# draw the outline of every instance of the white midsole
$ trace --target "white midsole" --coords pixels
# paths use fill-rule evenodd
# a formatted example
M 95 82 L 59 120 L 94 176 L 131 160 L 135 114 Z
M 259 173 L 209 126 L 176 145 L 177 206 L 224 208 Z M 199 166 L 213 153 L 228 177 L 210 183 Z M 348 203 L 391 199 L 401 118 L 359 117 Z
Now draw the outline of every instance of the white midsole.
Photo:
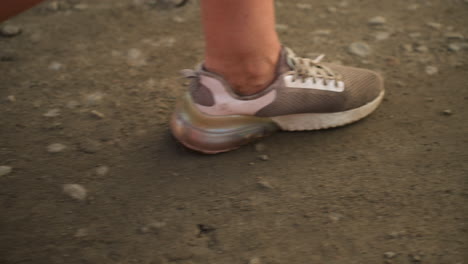
M 376 99 L 358 108 L 342 112 L 332 113 L 312 113 L 296 114 L 273 117 L 271 119 L 283 130 L 293 131 L 302 130 L 316 130 L 342 126 L 359 120 L 367 116 L 377 108 L 381 102 L 384 96 L 384 91 L 382 91 Z

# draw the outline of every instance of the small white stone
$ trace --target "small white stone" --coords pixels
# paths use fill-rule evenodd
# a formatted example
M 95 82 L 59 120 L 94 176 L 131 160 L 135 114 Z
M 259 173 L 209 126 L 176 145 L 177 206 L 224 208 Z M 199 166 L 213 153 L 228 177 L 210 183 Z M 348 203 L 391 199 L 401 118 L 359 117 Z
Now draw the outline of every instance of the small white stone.
M 127 53 L 127 62 L 129 65 L 139 67 L 137 66 L 142 66 L 146 65 L 146 61 L 141 50 L 135 48 L 131 48 Z
M 108 174 L 109 170 L 109 167 L 107 166 L 100 166 L 96 168 L 96 175 L 100 176 L 104 176 Z
M 141 50 L 134 48 L 133 48 L 128 51 L 127 56 L 130 59 L 137 59 L 141 57 L 142 55 L 142 54 Z
M 63 65 L 61 63 L 57 62 L 53 62 L 47 67 L 51 70 L 57 71 L 63 69 Z
M 408 34 L 409 36 L 410 37 L 414 39 L 420 38 L 422 35 L 420 32 L 413 32 Z
M 336 13 L 337 12 L 337 8 L 332 6 L 328 6 L 330 7 L 327 7 L 327 11 L 330 13 Z
M 79 238 L 84 237 L 88 235 L 88 229 L 84 228 L 81 228 L 77 230 L 74 236 L 74 237 Z
M 16 97 L 13 95 L 9 95 L 8 97 L 7 95 L 7 100 L 10 102 L 16 102 Z
M 287 31 L 289 28 L 289 26 L 285 24 L 276 24 L 275 27 L 277 31 L 282 32 Z
M 59 3 L 57 1 L 53 1 L 49 3 L 47 7 L 48 7 L 49 10 L 54 11 L 58 11 L 59 9 Z
M 15 25 L 4 25 L 4 26 L 0 28 L 0 35 L 2 35 L 8 37 L 12 37 L 17 35 L 21 33 L 22 31 L 20 27 Z
M 435 30 L 440 30 L 442 28 L 442 24 L 434 22 L 427 22 L 426 25 L 431 28 Z
M 461 33 L 453 32 L 449 32 L 445 34 L 445 37 L 448 39 L 456 40 L 460 40 L 464 39 L 464 37 Z
M 52 109 L 43 114 L 44 117 L 56 117 L 60 115 L 60 109 L 56 108 Z
M 182 23 L 186 21 L 183 17 L 177 16 L 175 16 L 171 19 L 175 22 L 178 23 Z
M 90 113 L 92 117 L 99 119 L 104 119 L 105 117 L 105 115 L 99 111 L 95 110 L 91 110 Z
M 403 50 L 405 50 L 407 52 L 413 52 L 414 50 L 412 45 L 410 44 L 402 44 L 402 46 L 401 46 Z
M 54 143 L 47 146 L 47 151 L 50 153 L 58 153 L 63 151 L 67 148 L 64 144 L 58 143 Z
M 248 264 L 261 264 L 261 262 L 260 258 L 256 257 L 255 257 L 251 259 L 250 259 Z
M 315 30 L 312 34 L 320 36 L 329 36 L 331 34 L 331 30 L 327 29 L 318 29 L 320 30 Z
M 298 7 L 296 8 L 303 9 L 312 9 L 312 5 L 308 3 L 299 3 L 295 5 Z
M 374 34 L 374 38 L 379 41 L 385 40 L 389 38 L 391 34 L 390 32 L 379 31 Z
M 446 109 L 442 111 L 442 114 L 448 116 L 453 115 L 453 111 L 450 109 Z
M 420 5 L 418 4 L 410 4 L 407 8 L 408 10 L 413 11 L 419 9 Z
M 422 46 L 417 46 L 415 49 L 417 52 L 424 53 L 429 51 L 428 47 L 421 45 Z
M 438 68 L 434 66 L 426 66 L 425 70 L 426 74 L 430 75 L 434 75 L 438 73 Z
M 104 97 L 104 94 L 100 92 L 95 92 L 90 94 L 89 94 L 85 96 L 85 104 L 88 106 L 95 106 L 99 104 L 100 104 Z
M 375 16 L 377 17 L 374 17 L 368 20 L 368 24 L 372 26 L 377 26 L 382 25 L 386 23 L 386 19 L 384 17 L 380 16 Z
M 338 213 L 330 213 L 329 216 L 328 216 L 331 221 L 336 222 L 337 222 L 343 218 L 343 215 Z
M 450 51 L 457 52 L 461 50 L 461 46 L 457 43 L 450 43 L 448 46 L 448 50 Z
M 63 186 L 63 192 L 72 198 L 78 200 L 82 201 L 86 199 L 87 195 L 87 191 L 82 185 L 76 184 L 66 184 L 64 185 Z
M 80 11 L 88 9 L 88 5 L 83 3 L 79 4 L 77 4 L 72 7 L 76 10 L 78 10 Z
M 268 181 L 264 180 L 259 180 L 257 183 L 257 185 L 260 189 L 265 190 L 273 190 L 274 188 Z
M 366 57 L 371 54 L 371 49 L 366 43 L 360 42 L 354 42 L 348 46 L 348 50 L 351 54 L 356 55 L 362 57 Z
M 338 6 L 344 8 L 349 6 L 349 3 L 346 1 L 342 1 L 338 3 Z
M 3 165 L 4 166 L 0 166 L 0 176 L 4 176 L 10 173 L 11 173 L 12 169 L 12 167 Z
M 385 258 L 389 259 L 394 258 L 397 254 L 393 252 L 385 252 L 384 255 Z

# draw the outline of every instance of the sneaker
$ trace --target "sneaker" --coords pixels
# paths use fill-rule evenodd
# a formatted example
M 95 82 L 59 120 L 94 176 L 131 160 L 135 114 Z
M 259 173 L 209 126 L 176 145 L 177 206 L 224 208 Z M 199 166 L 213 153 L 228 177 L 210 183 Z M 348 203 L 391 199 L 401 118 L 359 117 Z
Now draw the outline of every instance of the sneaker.
M 244 144 L 268 135 L 278 130 L 294 131 L 326 129 L 346 125 L 362 119 L 374 111 L 382 101 L 384 94 L 383 81 L 379 74 L 373 71 L 325 63 L 321 63 L 322 55 L 314 60 L 297 57 L 290 49 L 283 47 L 277 67 L 277 77 L 271 85 L 259 93 L 247 96 L 238 95 L 222 77 L 206 70 L 201 65 L 195 70 L 182 70 L 183 75 L 192 80 L 188 91 L 179 102 L 171 118 L 171 129 L 173 134 L 182 144 L 191 149 L 205 153 L 211 154 L 233 150 Z

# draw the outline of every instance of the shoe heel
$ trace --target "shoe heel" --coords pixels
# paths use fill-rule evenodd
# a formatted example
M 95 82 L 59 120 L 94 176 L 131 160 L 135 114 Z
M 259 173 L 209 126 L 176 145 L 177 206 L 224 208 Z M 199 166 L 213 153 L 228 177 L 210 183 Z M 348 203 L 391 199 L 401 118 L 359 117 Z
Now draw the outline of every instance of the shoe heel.
M 172 133 L 177 140 L 187 147 L 194 150 L 209 154 L 213 154 L 227 151 L 235 149 L 242 145 L 271 134 L 280 128 L 269 118 L 239 115 L 219 116 L 213 116 L 202 113 L 195 106 L 189 94 L 185 94 L 177 105 L 170 122 Z

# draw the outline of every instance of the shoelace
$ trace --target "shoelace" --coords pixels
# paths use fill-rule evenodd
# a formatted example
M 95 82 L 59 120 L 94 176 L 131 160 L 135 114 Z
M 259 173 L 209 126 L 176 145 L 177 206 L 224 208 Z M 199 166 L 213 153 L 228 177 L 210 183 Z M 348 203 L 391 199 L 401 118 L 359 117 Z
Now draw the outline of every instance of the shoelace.
M 328 85 L 328 81 L 334 81 L 335 86 L 338 86 L 338 82 L 343 78 L 334 72 L 329 68 L 319 62 L 324 58 L 324 54 L 319 55 L 318 57 L 313 60 L 307 58 L 303 58 L 296 56 L 293 52 L 289 50 L 289 54 L 288 58 L 290 62 L 294 68 L 294 70 L 290 72 L 293 76 L 293 81 L 299 79 L 305 82 L 308 77 L 312 79 L 313 83 L 317 83 L 317 79 L 321 79 L 324 85 Z

